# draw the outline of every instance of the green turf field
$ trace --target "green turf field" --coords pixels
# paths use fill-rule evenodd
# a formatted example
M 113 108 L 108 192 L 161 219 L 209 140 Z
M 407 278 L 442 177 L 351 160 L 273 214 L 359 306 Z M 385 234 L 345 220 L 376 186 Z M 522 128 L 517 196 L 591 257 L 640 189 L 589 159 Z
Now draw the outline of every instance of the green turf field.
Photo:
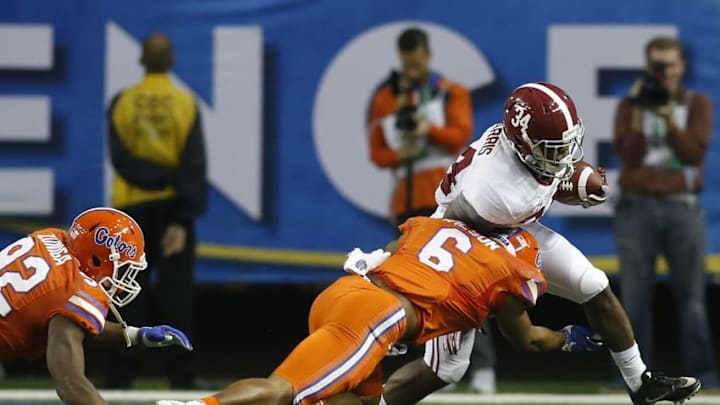
M 541 381 L 537 382 L 527 381 L 500 381 L 498 384 L 498 393 L 505 393 L 521 392 L 554 393 L 592 393 L 605 392 L 601 383 L 597 381 L 575 381 L 571 382 L 563 381 Z M 55 386 L 50 378 L 26 377 L 14 377 L 12 378 L 0 379 L 0 389 L 51 389 Z M 133 385 L 133 390 L 169 390 L 167 380 L 160 378 L 138 378 Z M 211 382 L 219 387 L 227 385 L 233 381 L 229 379 L 216 379 Z M 463 393 L 468 392 L 467 386 L 461 383 L 457 388 L 457 392 Z
M 456 391 L 434 394 L 422 404 L 435 405 L 457 405 L 474 404 L 497 405 L 603 405 L 630 404 L 629 398 L 621 391 L 607 392 L 602 389 L 602 383 L 590 381 L 543 381 L 539 382 L 519 381 L 499 382 L 497 395 L 480 395 L 467 392 L 466 387 L 461 385 Z M 0 381 L 0 404 L 51 405 L 59 404 L 54 392 L 51 380 L 47 378 L 8 378 Z M 103 391 L 103 395 L 111 404 L 126 405 L 144 404 L 149 405 L 160 399 L 174 399 L 186 401 L 199 398 L 209 393 L 207 392 L 167 391 L 167 382 L 162 379 L 142 379 L 137 382 L 132 391 Z M 702 392 L 686 404 L 691 405 L 720 405 L 720 392 Z M 229 380 L 212 381 L 220 386 L 227 384 Z

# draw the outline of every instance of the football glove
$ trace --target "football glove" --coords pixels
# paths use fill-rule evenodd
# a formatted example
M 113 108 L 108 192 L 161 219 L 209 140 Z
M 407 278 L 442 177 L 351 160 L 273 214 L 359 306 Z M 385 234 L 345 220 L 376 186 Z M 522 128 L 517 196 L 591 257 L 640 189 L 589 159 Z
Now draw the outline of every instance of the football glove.
M 592 352 L 604 349 L 604 344 L 601 340 L 594 338 L 593 334 L 589 329 L 582 326 L 572 325 L 567 325 L 560 330 L 565 336 L 565 342 L 562 347 L 562 351 L 573 352 Z
M 584 208 L 589 208 L 606 202 L 609 196 L 609 187 L 607 183 L 606 170 L 605 168 L 600 167 L 596 169 L 601 175 L 603 179 L 602 191 L 602 195 L 589 194 L 585 200 L 580 204 Z
M 347 256 L 343 266 L 343 270 L 349 273 L 357 274 L 361 276 L 365 276 L 370 271 L 382 264 L 392 253 L 387 252 L 382 249 L 377 249 L 369 253 L 366 253 L 358 248 L 354 248 Z
M 186 335 L 181 331 L 169 325 L 158 325 L 160 326 L 144 327 L 138 328 L 134 343 L 149 348 L 155 348 L 176 345 L 190 351 L 194 350 L 192 344 Z
M 406 344 L 400 343 L 396 343 L 389 346 L 389 350 L 388 351 L 385 355 L 386 357 L 390 357 L 399 356 L 407 354 L 408 350 L 408 346 Z

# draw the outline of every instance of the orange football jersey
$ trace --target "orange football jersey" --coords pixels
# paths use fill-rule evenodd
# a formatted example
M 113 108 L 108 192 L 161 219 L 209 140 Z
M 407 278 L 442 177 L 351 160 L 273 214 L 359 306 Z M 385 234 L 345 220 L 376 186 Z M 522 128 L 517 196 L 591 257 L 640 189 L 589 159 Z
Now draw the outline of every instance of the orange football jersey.
M 531 234 L 523 231 L 503 239 L 494 240 L 481 235 L 469 229 L 460 222 L 444 219 L 417 217 L 410 219 L 400 227 L 402 233 L 397 252 L 371 273 L 383 281 L 387 286 L 405 296 L 415 307 L 417 311 L 420 331 L 414 340 L 417 344 L 454 331 L 467 330 L 482 325 L 490 314 L 501 303 L 502 293 L 514 294 L 533 306 L 544 291 L 546 283 L 536 264 L 539 260 L 537 244 Z M 517 257 L 508 250 L 517 252 Z
M 49 320 L 56 315 L 62 315 L 76 323 L 89 334 L 96 335 L 102 332 L 109 307 L 109 300 L 97 283 L 79 270 L 78 264 L 65 245 L 66 233 L 58 229 L 44 229 L 35 232 L 9 245 L 0 252 L 0 361 L 15 358 L 35 358 L 45 353 Z

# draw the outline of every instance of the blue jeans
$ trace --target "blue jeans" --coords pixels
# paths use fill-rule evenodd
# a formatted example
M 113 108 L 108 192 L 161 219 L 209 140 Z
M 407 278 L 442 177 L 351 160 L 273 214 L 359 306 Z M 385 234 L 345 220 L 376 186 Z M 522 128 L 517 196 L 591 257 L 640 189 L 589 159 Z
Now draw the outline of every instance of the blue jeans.
M 650 365 L 653 343 L 653 301 L 655 288 L 656 260 L 660 254 L 665 256 L 669 267 L 670 285 L 678 310 L 681 347 L 685 369 L 690 375 L 700 378 L 706 388 L 717 388 L 718 382 L 714 352 L 706 309 L 705 257 L 706 233 L 705 213 L 698 201 L 674 201 L 655 199 L 625 194 L 616 205 L 614 224 L 615 237 L 620 261 L 621 299 L 633 327 L 643 358 Z

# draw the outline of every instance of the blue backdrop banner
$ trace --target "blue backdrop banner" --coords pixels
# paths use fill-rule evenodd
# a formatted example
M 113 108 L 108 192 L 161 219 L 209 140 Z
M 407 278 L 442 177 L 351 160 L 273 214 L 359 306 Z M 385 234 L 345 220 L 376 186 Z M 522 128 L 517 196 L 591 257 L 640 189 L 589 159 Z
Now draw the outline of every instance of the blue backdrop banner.
M 589 3 L 561 0 L 545 2 L 409 1 L 258 0 L 226 1 L 214 0 L 96 1 L 8 0 L 0 11 L 0 175 L 7 193 L 0 196 L 1 242 L 9 242 L 30 224 L 67 224 L 80 210 L 107 202 L 110 170 L 105 142 L 105 107 L 114 93 L 142 77 L 138 61 L 141 38 L 157 30 L 169 34 L 176 50 L 175 80 L 196 94 L 203 113 L 212 187 L 208 213 L 198 221 L 200 256 L 195 277 L 200 281 L 326 281 L 335 277 L 343 253 L 356 246 L 368 249 L 382 246 L 396 234 L 387 221 L 392 175 L 370 164 L 364 121 L 372 89 L 398 64 L 395 48 L 396 35 L 409 24 L 424 27 L 430 34 L 433 68 L 472 89 L 476 138 L 488 126 L 501 119 L 503 100 L 516 85 L 546 79 L 566 88 L 575 99 L 587 128 L 586 159 L 609 168 L 611 185 L 616 179 L 617 162 L 610 145 L 614 107 L 644 66 L 643 48 L 648 39 L 659 34 L 678 36 L 688 49 L 687 86 L 705 93 L 720 104 L 720 3 L 714 0 L 697 0 L 692 5 L 668 0 L 613 0 Z M 581 249 L 612 270 L 615 251 L 611 228 L 612 204 L 590 210 L 555 207 L 542 221 L 565 235 Z M 709 225 L 708 250 L 720 253 L 720 145 L 714 135 L 705 168 L 706 186 L 703 196 Z

